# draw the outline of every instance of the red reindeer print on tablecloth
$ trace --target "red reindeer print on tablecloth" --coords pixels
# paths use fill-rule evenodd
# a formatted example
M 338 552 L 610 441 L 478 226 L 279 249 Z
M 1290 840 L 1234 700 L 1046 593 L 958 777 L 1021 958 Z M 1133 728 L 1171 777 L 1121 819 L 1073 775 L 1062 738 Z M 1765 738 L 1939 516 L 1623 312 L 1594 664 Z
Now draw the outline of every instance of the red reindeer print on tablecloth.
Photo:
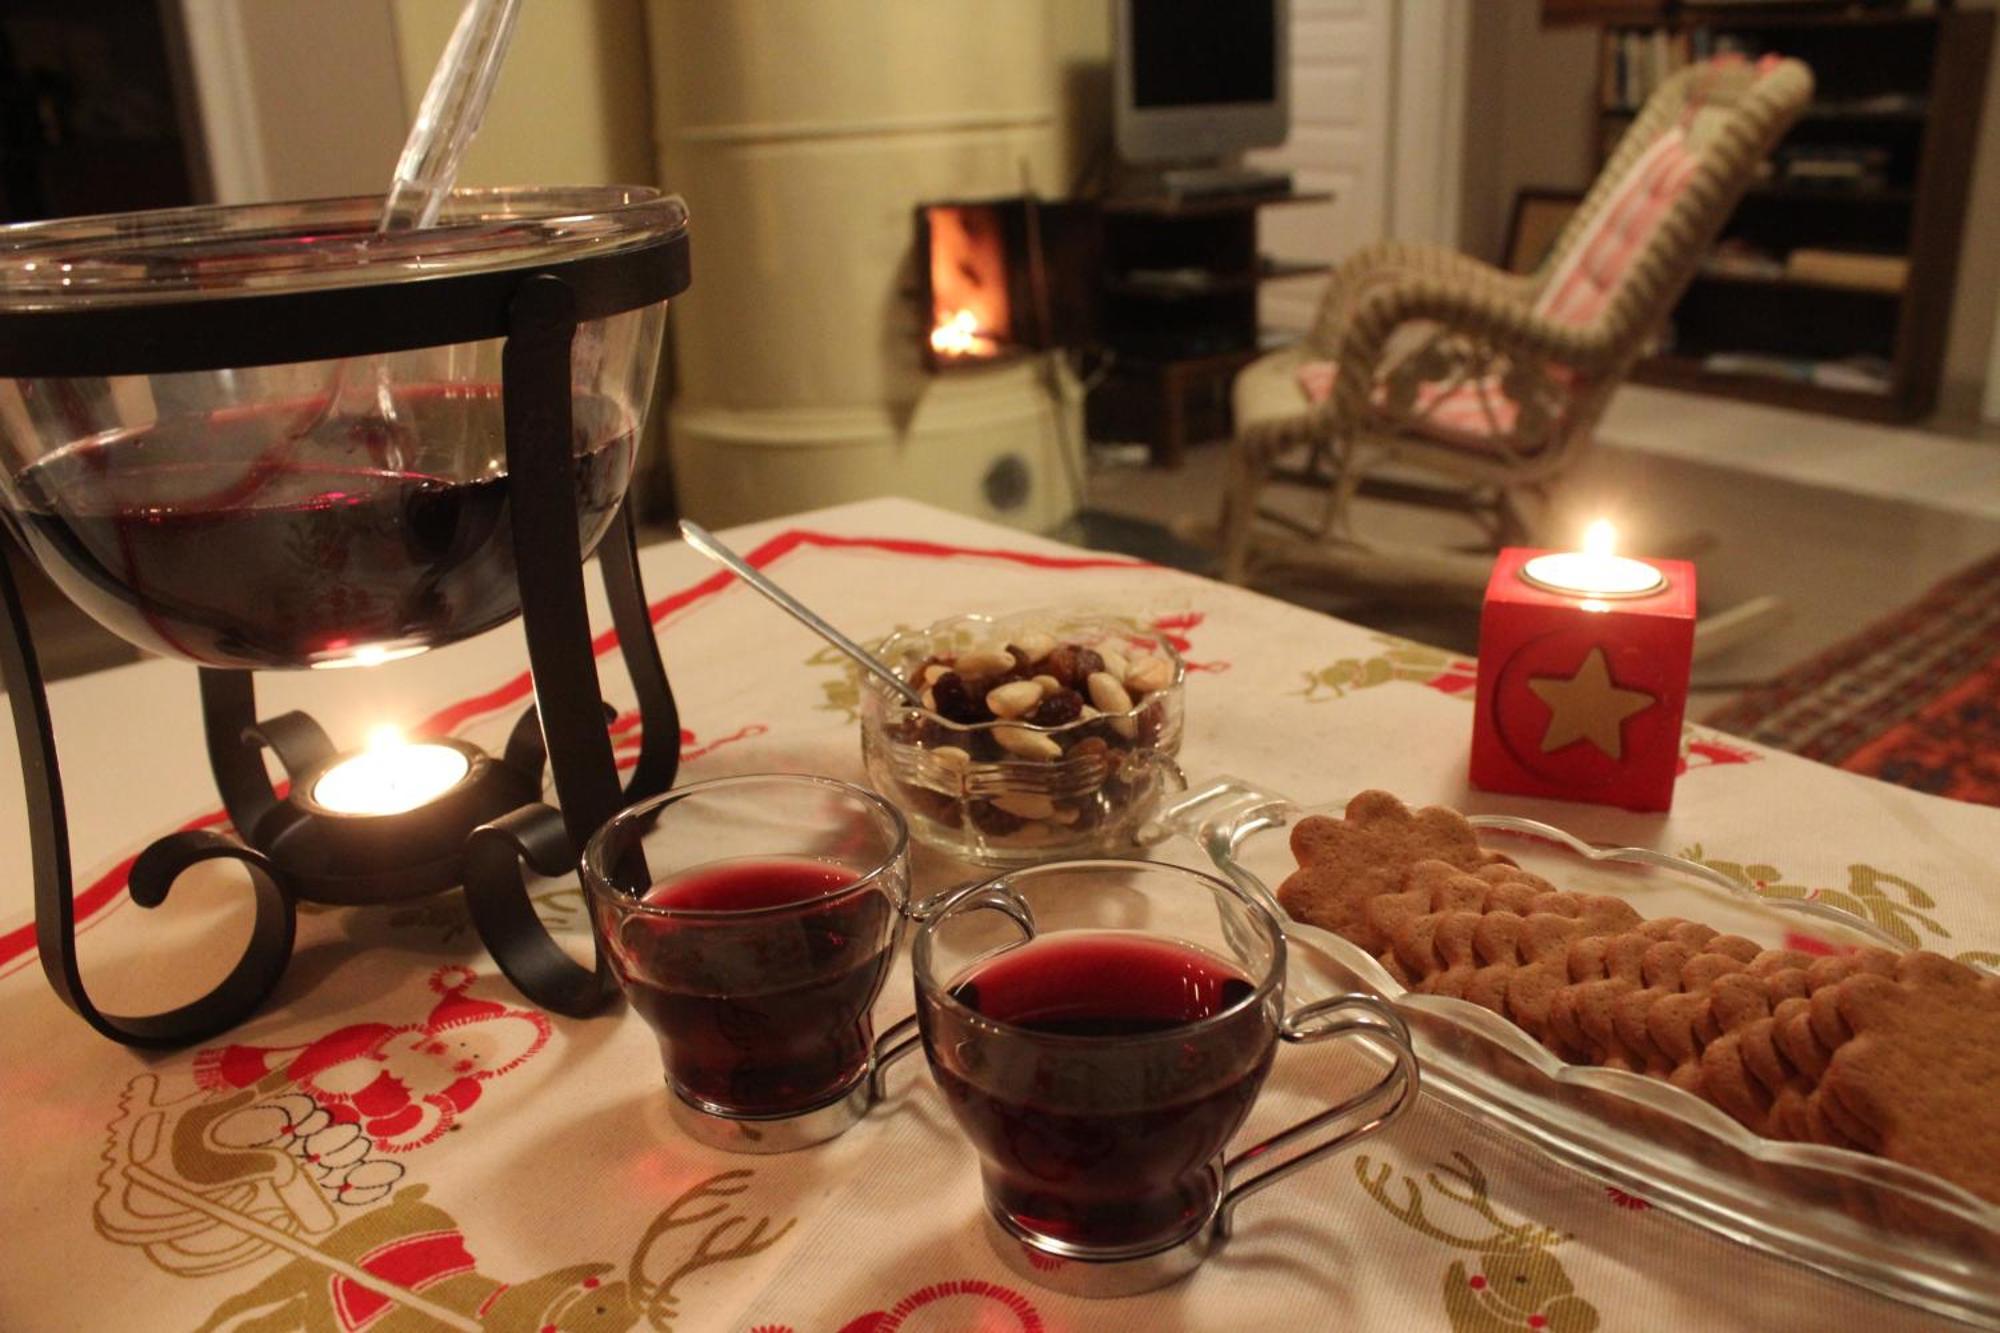
M 1206 614 L 1197 610 L 1155 617 L 1148 627 L 1167 640 L 1182 658 L 1187 670 L 1191 673 L 1205 672 L 1218 673 L 1230 670 L 1231 662 L 1224 660 L 1197 661 L 1190 656 L 1194 646 L 1190 633 L 1204 623 Z
M 1033 1304 L 1016 1290 L 981 1279 L 952 1279 L 928 1285 L 906 1295 L 888 1309 L 867 1313 L 841 1326 L 838 1333 L 911 1333 L 975 1328 L 1000 1333 L 1005 1329 L 1018 1329 L 1019 1333 L 1042 1333 L 1046 1326 Z M 1006 1323 L 993 1322 L 997 1316 Z M 929 1318 L 919 1314 L 928 1310 Z
M 552 1027 L 544 1014 L 469 995 L 476 976 L 468 967 L 440 967 L 429 984 L 441 997 L 423 1021 L 403 1024 L 357 1022 L 295 1047 L 226 1046 L 203 1051 L 195 1058 L 194 1075 L 199 1086 L 216 1091 L 254 1086 L 278 1073 L 338 1120 L 358 1125 L 382 1152 L 405 1152 L 437 1141 L 480 1098 L 483 1084 L 520 1066 L 547 1045 Z
M 1732 743 L 1714 733 L 1699 733 L 1691 729 L 1684 729 L 1681 750 L 1676 772 L 1682 774 L 1709 767 L 1750 763 L 1761 758 L 1760 754 L 1747 747 Z

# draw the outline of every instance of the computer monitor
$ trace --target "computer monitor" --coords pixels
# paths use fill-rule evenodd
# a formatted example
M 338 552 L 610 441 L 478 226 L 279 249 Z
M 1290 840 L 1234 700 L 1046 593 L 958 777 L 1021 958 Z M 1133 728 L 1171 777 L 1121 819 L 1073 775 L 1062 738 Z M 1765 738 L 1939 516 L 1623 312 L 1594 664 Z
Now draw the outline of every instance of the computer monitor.
M 1229 158 L 1246 149 L 1281 144 L 1289 129 L 1288 0 L 1115 0 L 1114 77 L 1114 134 L 1119 156 L 1131 163 L 1200 163 Z

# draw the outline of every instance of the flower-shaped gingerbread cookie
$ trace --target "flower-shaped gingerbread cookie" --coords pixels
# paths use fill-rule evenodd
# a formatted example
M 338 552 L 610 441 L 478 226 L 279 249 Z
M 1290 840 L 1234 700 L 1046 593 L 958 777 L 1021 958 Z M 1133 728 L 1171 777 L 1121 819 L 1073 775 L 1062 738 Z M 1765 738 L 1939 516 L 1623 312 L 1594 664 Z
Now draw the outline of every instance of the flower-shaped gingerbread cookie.
M 1412 810 L 1389 793 L 1370 789 L 1351 799 L 1342 818 L 1310 816 L 1294 827 L 1289 842 L 1300 867 L 1279 889 L 1279 901 L 1293 917 L 1342 935 L 1370 953 L 1379 955 L 1390 943 L 1367 918 L 1366 904 L 1378 895 L 1400 891 L 1410 869 L 1419 862 L 1437 860 L 1467 871 L 1509 860 L 1480 847 L 1465 816 L 1440 806 Z

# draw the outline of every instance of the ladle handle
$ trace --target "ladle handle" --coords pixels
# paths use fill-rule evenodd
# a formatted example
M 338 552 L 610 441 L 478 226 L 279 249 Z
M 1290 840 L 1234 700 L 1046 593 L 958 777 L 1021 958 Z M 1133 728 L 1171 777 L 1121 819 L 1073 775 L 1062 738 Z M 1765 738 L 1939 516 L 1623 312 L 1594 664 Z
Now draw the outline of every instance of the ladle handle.
M 377 227 L 383 232 L 430 227 L 434 222 L 455 181 L 466 148 L 479 129 L 505 56 L 519 10 L 519 0 L 468 0 L 431 78 L 405 143 Z
M 683 537 L 691 547 L 735 573 L 742 580 L 809 628 L 864 669 L 875 675 L 914 707 L 924 707 L 922 695 L 887 666 L 778 586 L 699 525 L 683 518 L 679 525 Z

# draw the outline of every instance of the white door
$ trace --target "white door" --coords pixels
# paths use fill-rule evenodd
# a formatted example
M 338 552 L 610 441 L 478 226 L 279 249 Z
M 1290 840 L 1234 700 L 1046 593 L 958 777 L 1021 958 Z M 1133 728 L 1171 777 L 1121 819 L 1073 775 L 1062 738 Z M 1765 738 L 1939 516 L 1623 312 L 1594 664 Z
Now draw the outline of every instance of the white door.
M 1392 0 L 1291 0 L 1291 132 L 1285 145 L 1250 155 L 1254 165 L 1291 172 L 1297 191 L 1333 193 L 1332 202 L 1268 207 L 1259 215 L 1262 254 L 1284 261 L 1338 262 L 1346 253 L 1385 236 L 1390 215 L 1390 174 L 1397 10 Z M 1310 324 L 1326 279 L 1321 275 L 1265 283 L 1260 294 L 1260 318 L 1268 329 L 1302 330 Z

